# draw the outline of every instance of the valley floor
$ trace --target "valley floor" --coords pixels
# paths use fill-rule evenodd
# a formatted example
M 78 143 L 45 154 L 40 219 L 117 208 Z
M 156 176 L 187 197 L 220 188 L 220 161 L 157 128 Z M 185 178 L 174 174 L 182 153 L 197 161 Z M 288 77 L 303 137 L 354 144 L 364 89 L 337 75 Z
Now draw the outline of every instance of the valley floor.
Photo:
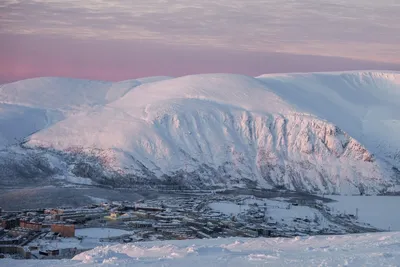
M 66 249 L 79 249 L 66 259 L 77 255 L 71 260 L 36 260 L 24 260 L 0 259 L 0 266 L 16 265 L 25 267 L 74 266 L 203 266 L 207 264 L 211 266 L 392 266 L 400 266 L 400 232 L 389 231 L 400 231 L 400 216 L 395 212 L 400 196 L 317 196 L 288 191 L 248 190 L 231 190 L 224 192 L 141 192 L 132 190 L 99 188 L 87 186 L 79 186 L 58 188 L 49 186 L 41 188 L 9 188 L 0 190 L 0 202 L 9 208 L 28 207 L 27 202 L 34 208 L 55 207 L 65 204 L 60 210 L 81 214 L 92 214 L 96 211 L 98 216 L 76 224 L 77 229 L 75 238 L 60 238 L 50 241 L 44 239 L 40 236 L 27 245 L 39 248 L 33 258 L 41 258 L 39 251 Z M 40 213 L 27 210 L 16 212 L 37 220 L 52 223 Z M 135 210 L 147 210 L 146 216 L 142 218 L 143 213 Z M 16 213 L 7 208 L 5 213 Z M 245 239 L 250 236 L 261 238 Z M 370 233 L 385 230 L 389 232 Z M 347 233 L 364 233 L 350 235 Z M 65 199 L 73 201 L 65 203 Z M 180 241 L 171 239 L 187 239 Z
M 237 238 L 198 240 L 143 242 L 130 244 L 99 247 L 76 256 L 74 259 L 57 261 L 49 260 L 22 260 L 18 261 L 9 259 L 0 260 L 1 265 L 5 267 L 10 266 L 30 267 L 71 266 L 81 267 L 98 266 L 229 266 L 358 266 L 399 266 L 400 260 L 400 232 L 391 232 L 389 233 L 379 233 L 333 236 L 300 237 L 290 238 L 263 238 L 251 239 Z
M 139 193 L 135 191 L 119 190 L 115 190 L 104 188 L 85 186 L 65 186 L 61 187 L 49 185 L 51 186 L 33 187 L 18 187 L 0 188 L 0 206 L 5 210 L 18 210 L 29 209 L 52 208 L 63 206 L 78 207 L 91 204 L 92 203 L 96 203 L 96 199 L 100 200 L 105 199 L 113 201 L 136 201 L 145 198 L 153 198 L 160 194 L 148 192 L 143 192 Z

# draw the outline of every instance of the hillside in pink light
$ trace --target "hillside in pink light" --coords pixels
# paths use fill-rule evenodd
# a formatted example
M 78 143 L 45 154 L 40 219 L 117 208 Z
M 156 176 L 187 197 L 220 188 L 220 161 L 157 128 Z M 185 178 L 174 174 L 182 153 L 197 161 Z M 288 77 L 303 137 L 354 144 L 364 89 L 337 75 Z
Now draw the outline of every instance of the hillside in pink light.
M 26 80 L 4 85 L 0 88 L 1 124 L 0 139 L 4 148 L 0 156 L 20 162 L 26 153 L 40 153 L 46 171 L 34 169 L 37 177 L 81 177 L 94 184 L 111 184 L 115 186 L 154 185 L 171 185 L 194 189 L 232 188 L 237 187 L 262 188 L 280 188 L 317 193 L 352 194 L 373 194 L 397 192 L 400 182 L 400 144 L 398 138 L 400 131 L 400 75 L 395 72 L 363 72 L 317 73 L 264 75 L 256 77 L 228 74 L 191 75 L 177 78 L 159 77 L 125 81 L 116 83 L 58 78 L 42 78 Z M 15 175 L 12 161 L 2 168 L 8 168 L 7 178 Z M 30 157 L 24 164 L 34 164 Z

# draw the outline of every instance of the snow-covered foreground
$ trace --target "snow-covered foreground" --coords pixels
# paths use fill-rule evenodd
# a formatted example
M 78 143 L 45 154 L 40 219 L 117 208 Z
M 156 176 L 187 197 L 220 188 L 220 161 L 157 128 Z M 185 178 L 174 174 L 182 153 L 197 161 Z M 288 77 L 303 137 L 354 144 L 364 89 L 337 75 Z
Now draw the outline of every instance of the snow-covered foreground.
M 69 183 L 99 183 L 119 187 L 161 184 L 165 186 L 204 189 L 241 187 L 282 188 L 301 191 L 349 194 L 369 193 L 374 194 L 400 190 L 400 141 L 400 74 L 396 72 L 363 71 L 359 72 L 288 74 L 265 75 L 258 77 L 228 74 L 193 75 L 176 78 L 161 77 L 133 80 L 116 83 L 58 78 L 36 78 L 0 86 L 0 170 L 0 182 L 21 184 L 36 179 L 35 184 L 44 179 L 64 178 Z
M 400 196 L 328 196 L 328 197 L 337 201 L 328 204 L 333 210 L 334 213 L 358 214 L 360 222 L 368 223 L 377 228 L 384 230 L 400 231 L 400 215 L 399 210 L 400 200 Z
M 359 266 L 400 266 L 400 233 L 396 232 L 385 233 L 354 235 L 307 237 L 287 239 L 283 238 L 260 239 L 239 239 L 233 238 L 225 239 L 173 241 L 140 243 L 99 247 L 76 256 L 73 260 L 50 261 L 22 260 L 0 260 L 1 266 L 40 267 L 58 266 L 62 267 L 71 266 L 183 266 L 201 267 L 206 266 L 227 266 L 231 267 L 240 266 Z

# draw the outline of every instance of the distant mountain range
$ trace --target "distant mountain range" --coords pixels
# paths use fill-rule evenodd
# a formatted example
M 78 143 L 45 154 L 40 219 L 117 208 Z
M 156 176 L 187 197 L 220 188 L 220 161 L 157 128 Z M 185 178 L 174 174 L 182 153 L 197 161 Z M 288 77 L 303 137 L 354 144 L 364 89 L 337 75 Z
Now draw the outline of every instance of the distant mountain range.
M 0 85 L 0 170 L 0 185 L 71 183 L 82 183 L 128 187 L 163 187 L 201 189 L 242 187 L 255 188 L 282 188 L 317 193 L 354 194 L 376 194 L 400 191 L 400 72 L 363 71 L 358 72 L 279 74 L 252 77 L 229 74 L 215 74 L 195 75 L 176 78 L 166 77 L 153 77 L 112 83 L 108 82 L 61 78 L 37 78 Z

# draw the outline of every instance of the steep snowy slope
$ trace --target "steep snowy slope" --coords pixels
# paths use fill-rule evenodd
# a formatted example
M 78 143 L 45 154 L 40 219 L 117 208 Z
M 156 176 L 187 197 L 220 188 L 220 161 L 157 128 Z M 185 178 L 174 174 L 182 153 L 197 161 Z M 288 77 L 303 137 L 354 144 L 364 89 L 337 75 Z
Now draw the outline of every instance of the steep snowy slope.
M 298 108 L 324 119 L 340 127 L 368 148 L 372 153 L 383 156 L 398 168 L 400 168 L 400 73 L 386 72 L 346 72 L 344 73 L 323 73 L 276 75 L 264 75 L 259 77 L 268 87 L 281 97 Z
M 172 79 L 162 77 L 113 83 L 64 80 L 59 88 L 45 78 L 31 81 L 24 81 L 3 86 L 0 90 L 0 102 L 60 112 L 64 117 L 56 123 L 35 127 L 44 129 L 30 135 L 25 146 L 51 155 L 51 165 L 57 166 L 56 174 L 81 176 L 102 183 L 110 183 L 117 186 L 133 186 L 137 184 L 159 184 L 195 188 L 206 188 L 240 186 L 269 188 L 278 187 L 314 192 L 341 193 L 375 193 L 393 191 L 400 182 L 398 167 L 399 146 L 400 99 L 399 74 L 378 72 L 336 73 L 267 75 L 256 78 L 238 75 L 224 74 L 195 75 Z M 35 90 L 30 88 L 40 88 L 42 95 L 35 96 Z

